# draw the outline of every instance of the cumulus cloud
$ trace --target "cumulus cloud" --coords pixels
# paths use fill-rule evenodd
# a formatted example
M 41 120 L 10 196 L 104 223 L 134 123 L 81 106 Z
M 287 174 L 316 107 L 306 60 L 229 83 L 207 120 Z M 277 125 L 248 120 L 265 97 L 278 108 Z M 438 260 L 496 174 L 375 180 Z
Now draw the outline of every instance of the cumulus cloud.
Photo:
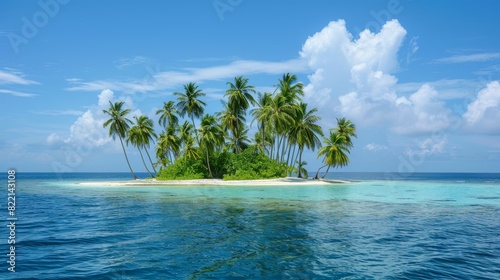
M 440 154 L 444 153 L 445 148 L 448 142 L 447 138 L 443 136 L 443 139 L 439 139 L 427 138 L 421 141 L 416 141 L 417 147 L 418 148 L 414 149 L 410 149 L 410 148 L 406 150 L 406 155 L 411 157 L 415 155 L 417 155 L 423 157 L 427 157 L 433 155 Z
M 61 146 L 65 144 L 80 147 L 84 147 L 84 149 L 89 149 L 93 147 L 100 147 L 112 141 L 112 140 L 108 135 L 109 133 L 107 128 L 103 128 L 103 124 L 109 118 L 102 111 L 109 108 L 109 102 L 124 101 L 127 108 L 134 108 L 133 100 L 129 97 L 125 98 L 115 98 L 114 93 L 108 89 L 104 89 L 98 96 L 97 105 L 90 106 L 88 110 L 80 114 L 80 115 L 69 129 L 69 137 L 64 138 L 54 132 L 47 137 L 47 144 L 51 147 Z M 131 113 L 132 116 L 141 114 L 140 110 L 137 109 Z
M 326 119 L 334 119 L 339 114 L 365 126 L 376 124 L 391 127 L 392 131 L 401 134 L 429 133 L 449 126 L 451 113 L 439 99 L 439 94 L 434 88 L 426 84 L 406 96 L 398 94 L 396 90 L 398 81 L 395 75 L 399 68 L 398 61 L 398 53 L 406 35 L 406 31 L 397 20 L 388 21 L 377 34 L 366 30 L 362 31 L 357 39 L 347 31 L 344 20 L 333 21 L 321 31 L 308 38 L 301 51 L 301 57 L 308 61 L 308 65 L 315 72 L 309 76 L 309 84 L 305 86 L 305 98 L 319 109 L 321 115 Z M 411 43 L 413 53 L 418 50 L 415 37 Z
M 434 88 L 427 84 L 424 84 L 421 88 L 407 99 L 405 97 L 401 97 L 396 100 L 397 116 L 396 124 L 393 129 L 396 133 L 402 134 L 423 133 L 430 133 L 448 128 L 451 123 L 452 115 L 450 110 L 446 108 L 445 103 L 440 101 L 437 99 L 438 93 Z
M 476 99 L 467 106 L 467 111 L 463 114 L 463 118 L 466 129 L 472 130 L 478 132 L 500 132 L 500 127 L 499 123 L 500 117 L 500 84 L 497 80 L 489 83 L 486 87 L 478 92 Z

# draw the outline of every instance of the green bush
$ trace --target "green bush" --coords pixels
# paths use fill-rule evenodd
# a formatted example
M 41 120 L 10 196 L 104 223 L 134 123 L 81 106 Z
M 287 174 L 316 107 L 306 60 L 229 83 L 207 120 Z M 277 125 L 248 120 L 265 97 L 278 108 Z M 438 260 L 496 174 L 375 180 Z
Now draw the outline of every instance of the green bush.
M 200 159 L 195 159 L 191 158 L 181 157 L 176 160 L 173 164 L 168 166 L 160 171 L 160 173 L 157 177 L 158 180 L 175 180 L 198 179 L 202 179 L 207 177 L 207 172 L 206 168 L 203 163 Z
M 285 177 L 287 173 L 287 168 L 285 164 L 280 164 L 275 161 L 270 159 L 268 156 L 253 149 L 249 148 L 239 154 L 232 154 L 227 166 L 227 172 L 223 179 L 226 180 L 240 180 L 261 179 L 265 179 Z
M 257 151 L 249 147 L 241 153 L 235 154 L 226 151 L 216 152 L 210 156 L 210 165 L 214 178 L 222 178 L 225 180 L 244 180 L 265 179 L 286 177 L 288 168 L 285 164 L 279 164 L 264 154 Z M 197 159 L 181 157 L 172 164 L 161 170 L 157 180 L 171 180 L 198 179 L 209 178 L 209 174 L 206 165 L 206 158 L 204 157 Z

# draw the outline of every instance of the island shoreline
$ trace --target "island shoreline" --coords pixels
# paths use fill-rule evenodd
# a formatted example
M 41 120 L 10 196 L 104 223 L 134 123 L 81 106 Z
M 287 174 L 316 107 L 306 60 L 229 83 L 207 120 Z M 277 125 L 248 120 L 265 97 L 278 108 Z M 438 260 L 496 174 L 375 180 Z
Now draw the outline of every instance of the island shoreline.
M 175 187 L 192 186 L 222 186 L 220 187 L 229 186 L 295 186 L 299 185 L 304 186 L 308 186 L 312 185 L 321 186 L 336 185 L 354 183 L 354 181 L 317 179 L 318 180 L 287 177 L 285 178 L 268 179 L 246 180 L 235 180 L 209 179 L 179 180 L 166 180 L 146 179 L 142 179 L 126 181 L 106 181 L 84 182 L 75 183 L 80 186 L 101 187 L 132 187 L 149 186 L 154 187 L 171 186 Z

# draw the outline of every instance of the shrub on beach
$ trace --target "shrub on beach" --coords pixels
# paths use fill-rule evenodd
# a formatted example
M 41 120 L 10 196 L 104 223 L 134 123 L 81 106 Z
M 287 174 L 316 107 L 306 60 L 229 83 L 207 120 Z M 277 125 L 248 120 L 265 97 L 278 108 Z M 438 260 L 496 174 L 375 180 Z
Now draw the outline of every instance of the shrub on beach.
M 236 154 L 225 151 L 217 152 L 210 156 L 210 161 L 212 172 L 215 178 L 222 178 L 225 180 L 241 180 L 264 179 L 286 177 L 287 173 L 287 166 L 283 163 L 278 163 L 270 158 L 266 155 L 251 148 L 247 148 L 241 154 Z M 199 158 L 199 159 L 182 157 L 177 159 L 174 163 L 161 170 L 157 178 L 160 180 L 174 180 L 210 178 L 209 173 L 205 165 L 205 158 Z

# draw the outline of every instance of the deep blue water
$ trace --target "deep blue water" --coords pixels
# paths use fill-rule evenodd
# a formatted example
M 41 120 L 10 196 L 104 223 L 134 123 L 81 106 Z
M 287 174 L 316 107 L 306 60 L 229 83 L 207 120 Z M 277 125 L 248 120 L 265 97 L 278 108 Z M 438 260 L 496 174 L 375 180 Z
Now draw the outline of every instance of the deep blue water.
M 16 273 L 8 272 L 6 240 L 9 234 L 7 226 L 0 230 L 2 264 L 0 279 L 500 279 L 500 174 L 415 173 L 411 174 L 358 173 L 331 173 L 330 178 L 360 180 L 352 184 L 326 186 L 236 187 L 100 187 L 78 186 L 75 182 L 131 179 L 128 173 L 70 173 L 59 175 L 52 173 L 17 173 L 16 196 Z M 2 215 L 8 217 L 6 203 Z

